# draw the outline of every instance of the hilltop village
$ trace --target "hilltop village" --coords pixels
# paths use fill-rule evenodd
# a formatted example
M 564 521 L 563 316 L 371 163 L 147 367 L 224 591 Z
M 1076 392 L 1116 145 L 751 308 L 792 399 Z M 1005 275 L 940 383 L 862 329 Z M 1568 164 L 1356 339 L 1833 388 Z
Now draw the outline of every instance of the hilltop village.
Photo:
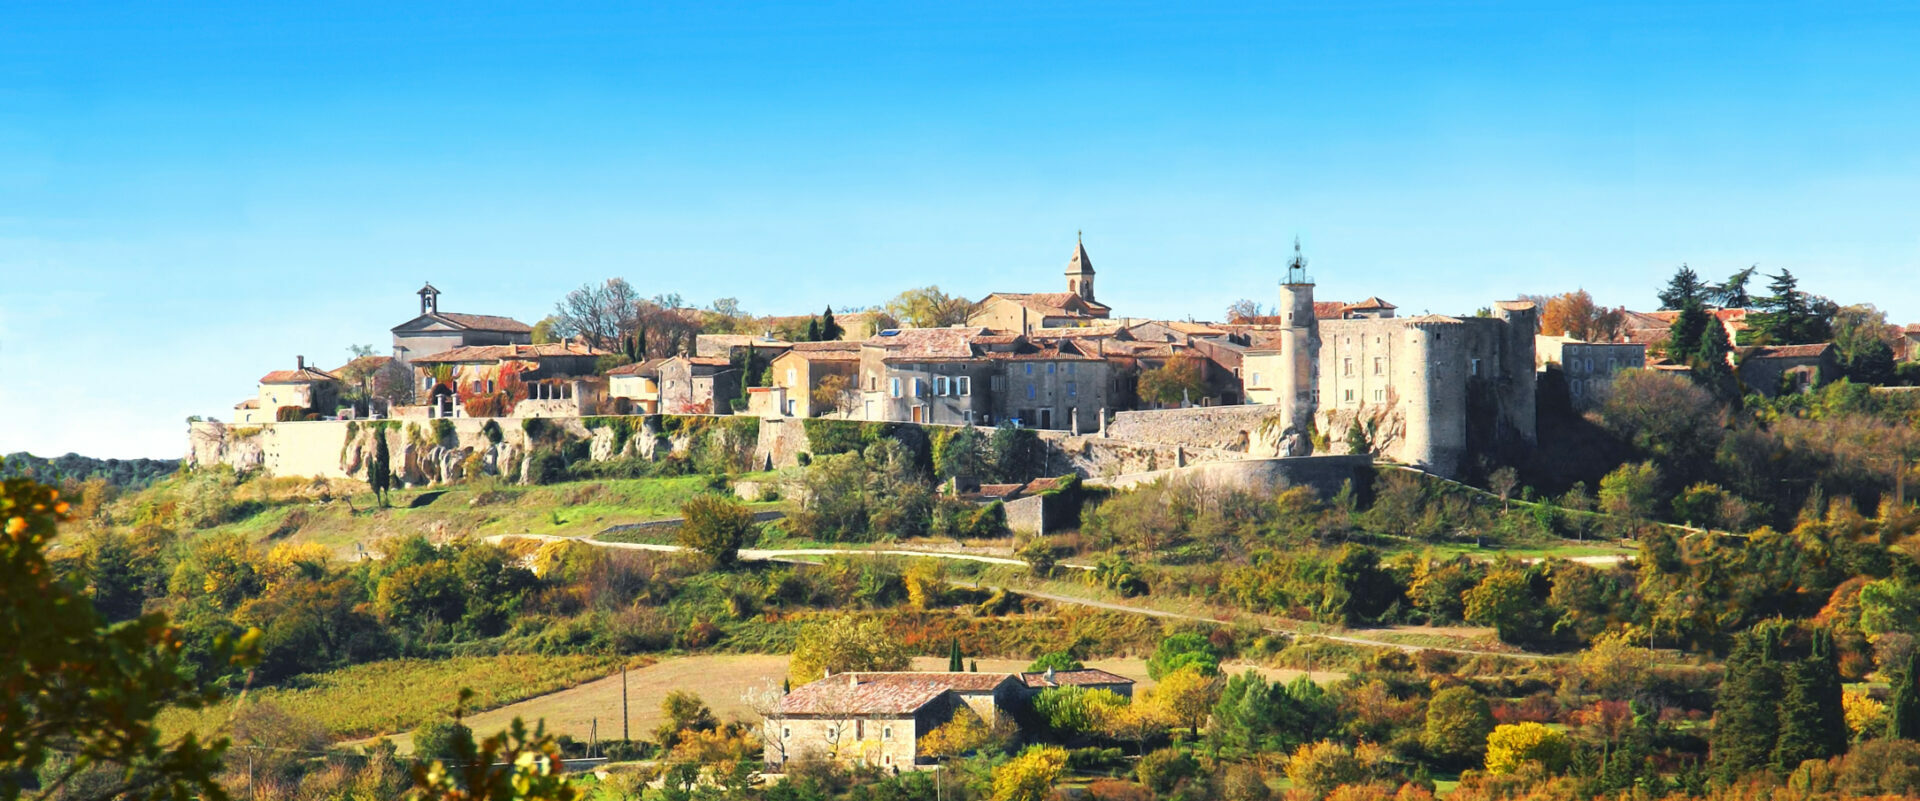
M 1276 305 L 1237 302 L 1223 323 L 1123 317 L 1097 298 L 1094 261 L 1078 241 L 1066 262 L 1061 291 L 994 292 L 974 302 L 944 296 L 934 287 L 908 293 L 887 307 L 835 315 L 753 318 L 730 308 L 690 309 L 673 298 L 643 300 L 622 282 L 576 291 L 552 316 L 533 325 L 505 316 L 443 311 L 441 290 L 428 283 L 418 291 L 418 314 L 391 329 L 391 356 L 367 353 L 327 370 L 296 356 L 291 367 L 263 374 L 254 395 L 234 406 L 231 428 L 320 421 L 745 415 L 773 421 L 812 418 L 1015 429 L 1185 447 L 1174 462 L 1220 458 L 1363 454 L 1449 477 L 1464 477 L 1494 456 L 1524 453 L 1537 444 L 1541 404 L 1578 413 L 1598 406 L 1616 374 L 1633 368 L 1686 373 L 1702 363 L 1668 344 L 1683 311 L 1586 310 L 1543 322 L 1545 298 L 1494 299 L 1472 314 L 1400 316 L 1396 304 L 1375 296 L 1351 302 L 1319 298 L 1299 250 L 1283 271 Z M 1770 344 L 1748 324 L 1757 311 L 1745 302 L 1697 309 L 1725 338 L 1709 369 L 1724 369 L 1741 390 L 1765 396 L 1808 391 L 1847 372 L 1834 342 Z M 232 450 L 206 446 L 231 430 L 212 422 L 195 426 L 193 460 L 234 462 Z M 1889 357 L 1902 363 L 1920 358 L 1920 324 L 1886 329 Z M 280 460 L 271 442 L 242 456 L 295 475 L 300 459 Z

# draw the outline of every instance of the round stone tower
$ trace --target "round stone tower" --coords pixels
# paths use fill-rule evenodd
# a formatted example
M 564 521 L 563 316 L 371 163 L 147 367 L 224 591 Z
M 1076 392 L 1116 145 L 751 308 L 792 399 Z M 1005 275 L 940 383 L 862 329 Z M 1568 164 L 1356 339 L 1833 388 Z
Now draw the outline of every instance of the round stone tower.
M 1281 350 L 1284 366 L 1278 378 L 1277 386 L 1282 418 L 1287 426 L 1281 440 L 1281 454 L 1288 456 L 1310 456 L 1313 447 L 1310 433 L 1317 410 L 1317 394 L 1320 339 L 1314 300 L 1314 284 L 1306 269 L 1306 263 L 1296 240 L 1294 257 L 1289 263 L 1286 277 L 1280 286 L 1279 307 L 1282 319 Z

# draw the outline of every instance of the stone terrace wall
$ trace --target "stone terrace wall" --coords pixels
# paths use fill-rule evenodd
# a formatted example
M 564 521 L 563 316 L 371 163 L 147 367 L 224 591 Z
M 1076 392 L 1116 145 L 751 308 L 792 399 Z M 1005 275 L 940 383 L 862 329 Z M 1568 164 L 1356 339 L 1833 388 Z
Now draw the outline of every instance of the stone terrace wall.
M 1180 446 L 1190 449 L 1215 449 L 1245 454 L 1254 457 L 1278 456 L 1278 431 L 1263 435 L 1260 430 L 1266 420 L 1279 418 L 1279 405 L 1237 405 L 1228 406 L 1118 412 L 1107 428 L 1107 437 L 1136 443 Z
M 1088 484 L 1122 489 L 1163 479 L 1191 482 L 1209 488 L 1273 491 L 1294 486 L 1309 486 L 1325 498 L 1337 494 L 1347 482 L 1364 497 L 1371 487 L 1372 461 L 1370 455 L 1349 455 L 1273 458 L 1209 463 L 1180 468 L 1089 479 Z

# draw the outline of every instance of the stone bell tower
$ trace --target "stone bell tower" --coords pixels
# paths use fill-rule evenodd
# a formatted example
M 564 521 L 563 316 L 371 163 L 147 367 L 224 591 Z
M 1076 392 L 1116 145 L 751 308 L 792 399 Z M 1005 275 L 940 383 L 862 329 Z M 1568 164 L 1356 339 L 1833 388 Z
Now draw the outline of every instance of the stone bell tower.
M 1282 456 L 1303 456 L 1312 454 L 1312 431 L 1317 408 L 1319 352 L 1321 343 L 1314 305 L 1314 284 L 1307 271 L 1307 263 L 1296 238 L 1294 254 L 1287 267 L 1287 274 L 1280 287 L 1279 308 L 1282 320 L 1281 351 L 1284 364 L 1277 385 L 1282 418 L 1286 427 L 1281 439 L 1280 452 Z
M 1094 291 L 1094 271 L 1089 257 L 1077 231 L 1076 240 L 1076 248 L 1066 269 L 1067 284 L 1069 292 L 1078 295 L 1081 299 L 1090 303 L 1096 302 Z

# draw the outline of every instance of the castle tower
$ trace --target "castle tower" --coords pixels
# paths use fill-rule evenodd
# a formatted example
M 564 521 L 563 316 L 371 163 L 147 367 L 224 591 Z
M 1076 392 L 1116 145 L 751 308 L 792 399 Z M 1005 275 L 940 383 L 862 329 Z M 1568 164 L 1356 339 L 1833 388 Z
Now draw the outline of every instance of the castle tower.
M 1504 419 L 1508 421 L 1512 434 L 1527 445 L 1537 444 L 1537 397 L 1536 374 L 1533 368 L 1535 356 L 1535 335 L 1539 329 L 1538 318 L 1539 310 L 1531 301 L 1517 300 L 1494 303 L 1494 317 L 1507 323 L 1502 342 L 1500 375 L 1507 378 L 1499 388 Z
M 1094 271 L 1078 231 L 1076 237 L 1076 248 L 1070 259 L 1066 272 L 1068 291 L 1090 303 L 1095 302 L 1094 285 Z
M 1296 240 L 1294 254 L 1280 288 L 1279 307 L 1282 316 L 1281 349 L 1284 366 L 1277 384 L 1282 419 L 1287 423 L 1282 439 L 1282 454 L 1290 456 L 1310 456 L 1312 449 L 1311 433 L 1316 415 L 1320 339 L 1313 294 L 1314 284 L 1306 269 L 1307 263 Z

